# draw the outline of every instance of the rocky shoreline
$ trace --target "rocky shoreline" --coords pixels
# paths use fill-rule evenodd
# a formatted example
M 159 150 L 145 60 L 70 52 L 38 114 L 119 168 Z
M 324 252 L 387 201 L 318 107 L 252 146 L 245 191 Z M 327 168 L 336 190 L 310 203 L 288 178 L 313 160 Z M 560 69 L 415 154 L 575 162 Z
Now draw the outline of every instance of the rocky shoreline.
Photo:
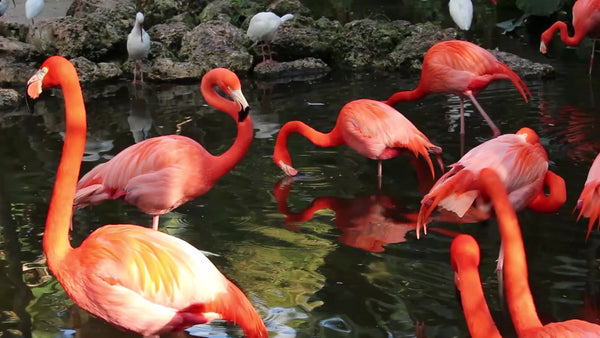
M 222 0 L 208 1 L 176 0 L 142 1 L 137 7 L 133 0 L 116 1 L 85 0 L 77 12 L 75 2 L 69 9 L 66 16 L 41 20 L 33 25 L 14 22 L 0 21 L 0 82 L 2 87 L 9 88 L 23 85 L 32 73 L 46 57 L 56 54 L 70 58 L 77 67 L 82 82 L 108 81 L 132 76 L 132 63 L 127 61 L 126 40 L 138 9 L 146 15 L 145 27 L 152 39 L 150 57 L 144 64 L 144 79 L 153 82 L 178 81 L 196 81 L 212 67 L 226 67 L 238 73 L 266 79 L 277 79 L 289 77 L 312 78 L 323 76 L 333 69 L 349 70 L 353 72 L 380 72 L 419 73 L 423 55 L 435 42 L 457 38 L 457 32 L 452 28 L 442 28 L 431 23 L 413 24 L 407 21 L 379 21 L 368 19 L 356 20 L 343 25 L 336 21 L 325 18 L 313 19 L 309 10 L 297 0 L 280 0 L 265 9 L 259 2 Z M 281 15 L 292 12 L 295 17 L 281 26 L 272 45 L 273 54 L 278 63 L 258 64 L 262 60 L 260 48 L 245 35 L 251 15 L 264 10 L 269 10 Z M 555 71 L 550 65 L 531 62 L 509 53 L 492 51 L 498 59 L 506 63 L 525 80 L 552 77 Z M 0 109 L 17 105 L 20 96 L 11 89 L 0 90 Z

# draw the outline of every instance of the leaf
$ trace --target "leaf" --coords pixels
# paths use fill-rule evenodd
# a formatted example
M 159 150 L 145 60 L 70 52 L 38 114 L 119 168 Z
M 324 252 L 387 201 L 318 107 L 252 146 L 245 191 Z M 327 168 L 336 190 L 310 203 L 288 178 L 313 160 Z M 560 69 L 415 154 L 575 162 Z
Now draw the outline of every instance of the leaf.
M 561 6 L 562 0 L 516 0 L 516 5 L 520 10 L 524 12 L 532 15 L 543 16 L 548 16 L 557 11 Z

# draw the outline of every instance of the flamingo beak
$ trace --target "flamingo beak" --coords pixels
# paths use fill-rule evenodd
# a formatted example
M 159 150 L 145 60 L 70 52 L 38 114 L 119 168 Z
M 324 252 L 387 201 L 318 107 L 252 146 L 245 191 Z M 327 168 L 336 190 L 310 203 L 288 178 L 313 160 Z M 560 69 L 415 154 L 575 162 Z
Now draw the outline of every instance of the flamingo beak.
M 238 120 L 239 122 L 243 122 L 245 120 L 249 113 L 250 109 L 246 99 L 241 90 L 233 90 L 229 88 L 228 88 L 231 96 L 236 103 L 240 104 L 241 109 L 238 115 Z
M 542 41 L 540 43 L 540 51 L 542 54 L 546 54 L 547 52 L 547 48 L 546 44 Z
M 43 67 L 34 74 L 27 82 L 26 89 L 27 93 L 26 98 L 26 103 L 29 111 L 32 113 L 34 112 L 34 99 L 37 99 L 42 92 L 42 88 L 43 80 L 45 76 L 48 72 L 48 68 Z

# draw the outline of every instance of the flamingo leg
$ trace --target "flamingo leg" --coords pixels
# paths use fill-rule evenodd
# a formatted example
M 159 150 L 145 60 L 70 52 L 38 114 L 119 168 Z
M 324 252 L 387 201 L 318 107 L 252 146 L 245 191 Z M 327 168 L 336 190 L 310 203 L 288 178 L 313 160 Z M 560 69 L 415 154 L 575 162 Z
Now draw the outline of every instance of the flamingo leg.
M 265 60 L 264 43 L 265 42 L 261 42 L 261 48 L 262 62 L 265 62 L 266 58 Z
M 592 41 L 592 50 L 590 59 L 589 70 L 589 74 L 591 77 L 593 65 L 594 60 L 595 48 L 595 44 L 596 40 L 594 38 Z
M 493 134 L 493 138 L 494 138 L 500 135 L 500 131 L 498 127 L 496 126 L 488 115 L 483 109 L 470 90 L 464 93 L 473 103 L 479 111 L 482 116 L 488 124 L 492 130 Z
M 140 76 L 141 78 L 140 83 L 142 84 L 144 83 L 143 76 L 143 61 L 141 60 L 139 60 L 139 66 Z
M 378 189 L 381 189 L 382 183 L 382 161 L 380 160 L 378 160 Z
M 153 215 L 152 227 L 154 230 L 158 230 L 159 219 L 159 215 Z
M 134 84 L 136 84 L 136 78 L 137 64 L 137 60 L 134 60 L 133 63 L 133 72 L 134 78 L 132 82 Z
M 267 45 L 269 56 L 269 61 L 271 62 L 273 61 L 272 56 L 271 48 L 270 43 L 271 42 L 267 41 Z
M 465 135 L 465 128 L 464 109 L 464 100 L 461 96 L 460 98 L 460 135 L 463 136 Z

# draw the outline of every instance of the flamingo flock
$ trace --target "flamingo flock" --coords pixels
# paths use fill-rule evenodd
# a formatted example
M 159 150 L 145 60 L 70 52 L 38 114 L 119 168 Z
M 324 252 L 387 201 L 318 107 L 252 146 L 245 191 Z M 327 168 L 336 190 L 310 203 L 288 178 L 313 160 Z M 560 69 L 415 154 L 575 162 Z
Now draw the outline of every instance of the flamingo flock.
M 320 209 L 332 209 L 336 214 L 336 227 L 343 232 L 338 241 L 349 246 L 379 253 L 388 245 L 406 241 L 406 234 L 414 229 L 418 240 L 429 224 L 445 216 L 457 223 L 497 219 L 501 243 L 497 268 L 503 277 L 510 316 L 518 337 L 600 337 L 600 325 L 577 319 L 543 325 L 538 315 L 527 277 L 527 263 L 517 212 L 524 209 L 553 214 L 567 202 L 565 180 L 550 169 L 552 163 L 537 132 L 525 125 L 514 133 L 502 133 L 474 97 L 495 80 L 510 80 L 527 103 L 532 94 L 525 82 L 509 67 L 480 46 L 468 41 L 450 40 L 435 43 L 425 54 L 419 84 L 415 89 L 390 93 L 387 100 L 357 98 L 342 106 L 330 132 L 320 132 L 299 119 L 283 122 L 275 141 L 271 160 L 283 171 L 284 179 L 276 183 L 272 193 L 286 224 L 307 221 Z M 230 147 L 220 155 L 214 155 L 192 138 L 176 135 L 153 137 L 134 144 L 79 177 L 87 133 L 85 104 L 76 68 L 63 56 L 50 56 L 27 82 L 27 96 L 34 100 L 47 88 L 59 87 L 64 98 L 65 138 L 47 214 L 42 244 L 48 267 L 71 300 L 84 310 L 118 328 L 146 336 L 176 333 L 195 325 L 221 320 L 240 326 L 246 337 L 269 337 L 268 324 L 245 293 L 222 273 L 201 250 L 183 240 L 159 230 L 159 217 L 211 190 L 219 179 L 234 169 L 250 150 L 255 134 L 248 101 L 242 92 L 242 82 L 232 70 L 219 67 L 206 71 L 200 82 L 200 92 L 209 105 L 229 115 L 236 125 L 237 135 Z M 396 209 L 396 202 L 384 193 L 349 199 L 328 196 L 315 199 L 307 210 L 297 213 L 288 210 L 287 200 L 292 180 L 302 174 L 292 164 L 287 139 L 295 132 L 319 147 L 348 146 L 362 156 L 377 161 L 378 190 L 382 184 L 382 161 L 405 154 L 424 163 L 417 172 L 432 181 L 423 193 L 418 213 L 406 213 L 406 223 L 391 221 L 386 213 Z M 470 150 L 446 169 L 442 161 L 442 147 L 435 144 L 408 118 L 393 107 L 397 102 L 418 100 L 431 93 L 457 94 L 460 99 L 460 136 L 465 136 L 463 99 L 471 100 L 492 131 L 492 137 Z M 454 237 L 449 250 L 450 260 L 469 332 L 474 337 L 502 337 L 487 304 L 478 270 L 481 250 L 473 236 L 433 228 L 441 233 Z M 73 213 L 83 207 L 96 205 L 110 199 L 119 199 L 152 216 L 152 228 L 133 224 L 112 224 L 99 227 L 75 248 L 70 241 Z M 544 54 L 557 29 L 565 45 L 576 45 L 585 37 L 596 39 L 600 32 L 600 10 L 600 0 L 577 0 L 573 8 L 574 36 L 569 38 L 566 23 L 557 22 L 541 35 L 540 51 Z M 588 218 L 587 239 L 600 217 L 600 153 L 593 162 L 575 207 L 581 217 Z M 251 18 L 247 35 L 261 45 L 263 62 L 273 62 L 269 44 L 281 24 L 294 16 L 262 12 Z M 133 29 L 127 39 L 127 50 L 134 65 L 133 83 L 143 83 L 143 59 L 148 57 L 151 39 L 142 27 L 144 15 L 138 11 Z M 472 13 L 472 3 L 450 0 L 450 11 L 463 10 L 468 19 L 456 23 L 463 29 L 469 29 Z M 592 70 L 594 51 L 593 45 L 589 74 Z

